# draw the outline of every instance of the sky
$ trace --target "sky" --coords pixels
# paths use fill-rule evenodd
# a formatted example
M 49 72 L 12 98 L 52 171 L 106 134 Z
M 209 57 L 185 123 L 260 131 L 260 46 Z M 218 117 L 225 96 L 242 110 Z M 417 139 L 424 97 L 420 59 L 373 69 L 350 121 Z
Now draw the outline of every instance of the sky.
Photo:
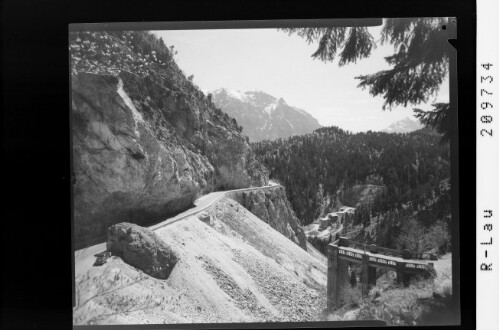
M 393 53 L 393 45 L 382 45 L 373 50 L 370 57 L 339 68 L 337 61 L 326 63 L 311 57 L 317 47 L 317 43 L 308 45 L 301 37 L 272 29 L 214 29 L 212 30 L 184 30 L 154 31 L 169 46 L 173 45 L 178 52 L 175 58 L 178 65 L 187 76 L 194 75 L 194 83 L 206 92 L 221 88 L 237 90 L 244 92 L 258 90 L 263 91 L 277 98 L 282 97 L 288 104 L 305 110 L 317 119 L 322 126 L 333 125 L 354 132 L 371 130 L 376 131 L 383 130 L 391 124 L 407 117 L 413 118 L 413 106 L 403 107 L 394 107 L 390 110 L 382 111 L 383 97 L 372 97 L 368 91 L 357 87 L 359 81 L 355 77 L 390 68 L 383 58 Z M 433 102 L 447 102 L 449 97 L 448 79 L 446 79 L 437 95 L 431 98 L 428 103 L 415 106 L 424 110 L 430 110 Z M 371 33 L 378 39 L 381 27 L 371 27 Z

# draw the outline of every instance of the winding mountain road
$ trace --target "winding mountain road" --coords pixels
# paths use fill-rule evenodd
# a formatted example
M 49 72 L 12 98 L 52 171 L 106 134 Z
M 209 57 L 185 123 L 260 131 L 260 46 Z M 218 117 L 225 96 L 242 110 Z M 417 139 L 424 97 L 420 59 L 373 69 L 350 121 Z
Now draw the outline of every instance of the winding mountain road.
M 195 207 L 187 210 L 175 216 L 155 225 L 148 227 L 153 231 L 176 222 L 185 218 L 196 214 L 201 212 L 220 200 L 224 197 L 229 193 L 235 192 L 239 192 L 257 190 L 264 190 L 279 187 L 281 186 L 271 181 L 268 186 L 245 188 L 233 190 L 221 191 L 214 192 L 204 195 L 197 199 L 194 203 Z
M 157 224 L 151 226 L 148 228 L 154 231 L 158 229 L 172 224 L 176 222 L 199 213 L 203 211 L 223 198 L 228 194 L 233 192 L 237 192 L 257 190 L 265 190 L 280 187 L 280 185 L 270 180 L 268 186 L 244 188 L 240 189 L 213 192 L 202 196 L 194 202 L 195 207 L 189 209 L 171 218 L 169 218 Z M 75 251 L 75 275 L 80 274 L 90 268 L 93 264 L 95 260 L 95 254 L 106 251 L 106 241 L 92 246 Z

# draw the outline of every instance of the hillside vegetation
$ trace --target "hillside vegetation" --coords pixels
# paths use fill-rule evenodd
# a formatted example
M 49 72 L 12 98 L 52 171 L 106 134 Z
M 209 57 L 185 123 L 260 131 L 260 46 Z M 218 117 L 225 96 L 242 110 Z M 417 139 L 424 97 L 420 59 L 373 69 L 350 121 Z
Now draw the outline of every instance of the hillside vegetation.
M 438 281 L 417 278 L 408 289 L 396 286 L 390 274 L 379 274 L 378 284 L 365 299 L 361 299 L 354 282 L 346 294 L 352 296 L 342 310 L 326 311 L 327 262 L 324 244 L 311 244 L 306 235 L 330 240 L 338 231 L 361 242 L 420 252 L 433 250 L 441 254 L 438 276 L 449 273 L 447 252 L 450 246 L 450 186 L 449 145 L 441 142 L 440 135 L 428 128 L 405 134 L 392 134 L 371 132 L 354 134 L 335 127 L 320 128 L 309 134 L 251 144 L 236 120 L 218 108 L 175 64 L 175 50 L 149 32 L 119 31 L 115 32 L 70 32 L 73 170 L 76 305 L 73 309 L 74 325 L 105 324 L 260 322 L 285 322 L 339 319 L 383 319 L 394 325 L 424 324 L 424 299 L 432 298 L 434 292 L 445 301 L 450 295 L 448 278 L 437 277 Z M 345 205 L 352 206 L 341 222 L 320 231 L 318 218 Z M 208 193 L 213 191 L 266 186 L 270 177 L 282 184 L 263 190 Z M 95 252 L 101 252 L 107 231 L 109 259 L 95 264 Z M 272 100 L 269 111 L 278 114 L 287 108 L 282 100 Z M 205 204 L 192 209 L 193 203 L 200 200 Z M 350 266 L 351 279 L 359 271 Z M 161 222 L 154 230 L 142 228 Z
M 407 134 L 394 134 L 371 132 L 353 134 L 336 127 L 328 127 L 319 129 L 310 134 L 271 141 L 252 143 L 257 156 L 269 169 L 271 177 L 276 179 L 286 187 L 289 199 L 298 217 L 308 224 L 316 218 L 325 195 L 331 196 L 331 202 L 337 197 L 341 198 L 353 185 L 375 183 L 387 186 L 386 197 L 381 202 L 380 208 L 387 210 L 409 201 L 421 203 L 432 190 L 437 189 L 440 181 L 449 177 L 450 173 L 448 144 L 440 144 L 439 135 L 428 128 Z M 322 195 L 317 193 L 322 190 Z
M 269 168 L 270 176 L 285 186 L 291 204 L 298 218 L 308 225 L 327 212 L 335 211 L 343 205 L 356 207 L 351 227 L 359 227 L 355 238 L 361 241 L 392 248 L 410 249 L 420 252 L 435 248 L 443 253 L 448 250 L 450 242 L 450 182 L 449 143 L 441 143 L 439 134 L 428 128 L 405 134 L 391 134 L 372 131 L 354 134 L 335 127 L 325 127 L 317 130 L 310 134 L 271 141 L 264 141 L 252 144 L 258 159 Z

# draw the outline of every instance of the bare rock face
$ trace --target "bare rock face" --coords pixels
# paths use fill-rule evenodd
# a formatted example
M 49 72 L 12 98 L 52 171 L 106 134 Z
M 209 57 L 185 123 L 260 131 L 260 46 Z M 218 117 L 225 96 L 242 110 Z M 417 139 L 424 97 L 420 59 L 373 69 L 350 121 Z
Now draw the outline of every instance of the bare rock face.
M 78 245 L 88 243 L 94 238 L 105 233 L 106 228 L 111 224 L 122 221 L 133 221 L 139 223 L 156 220 L 171 213 L 179 211 L 191 205 L 198 192 L 209 185 L 213 181 L 214 169 L 207 158 L 185 148 L 171 136 L 171 143 L 165 143 L 156 137 L 150 126 L 136 108 L 123 90 L 123 81 L 118 77 L 81 73 L 74 76 L 72 81 L 73 93 L 73 167 L 75 175 L 74 199 L 75 240 Z
M 231 197 L 259 218 L 266 222 L 273 228 L 306 250 L 306 244 L 307 240 L 298 218 L 296 217 L 286 196 L 285 190 L 282 186 L 269 189 L 261 190 L 256 190 L 245 192 L 234 192 L 229 195 Z
M 137 268 L 149 275 L 159 279 L 167 279 L 178 260 L 176 254 L 153 232 L 149 229 L 129 223 L 118 223 L 108 228 L 107 250 L 114 255 L 121 257 L 124 261 L 132 266 Z
M 105 238 L 107 227 L 125 221 L 145 225 L 162 220 L 191 206 L 197 195 L 219 189 L 230 189 L 265 185 L 268 181 L 268 172 L 255 158 L 247 140 L 234 120 L 223 113 L 207 100 L 201 91 L 188 80 L 176 65 L 166 46 L 152 35 L 144 32 L 79 32 L 70 34 L 70 50 L 72 62 L 72 134 L 74 183 L 73 187 L 75 248 L 79 249 Z

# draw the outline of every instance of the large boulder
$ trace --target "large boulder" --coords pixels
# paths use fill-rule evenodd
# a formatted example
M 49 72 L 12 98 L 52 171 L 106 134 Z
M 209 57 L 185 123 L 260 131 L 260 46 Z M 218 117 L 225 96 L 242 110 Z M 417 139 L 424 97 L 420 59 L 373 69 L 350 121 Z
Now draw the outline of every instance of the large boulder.
M 179 258 L 154 232 L 147 228 L 130 223 L 123 222 L 114 225 L 108 228 L 107 250 L 113 254 L 120 257 L 128 264 L 141 270 L 150 276 L 161 279 L 167 279 Z

